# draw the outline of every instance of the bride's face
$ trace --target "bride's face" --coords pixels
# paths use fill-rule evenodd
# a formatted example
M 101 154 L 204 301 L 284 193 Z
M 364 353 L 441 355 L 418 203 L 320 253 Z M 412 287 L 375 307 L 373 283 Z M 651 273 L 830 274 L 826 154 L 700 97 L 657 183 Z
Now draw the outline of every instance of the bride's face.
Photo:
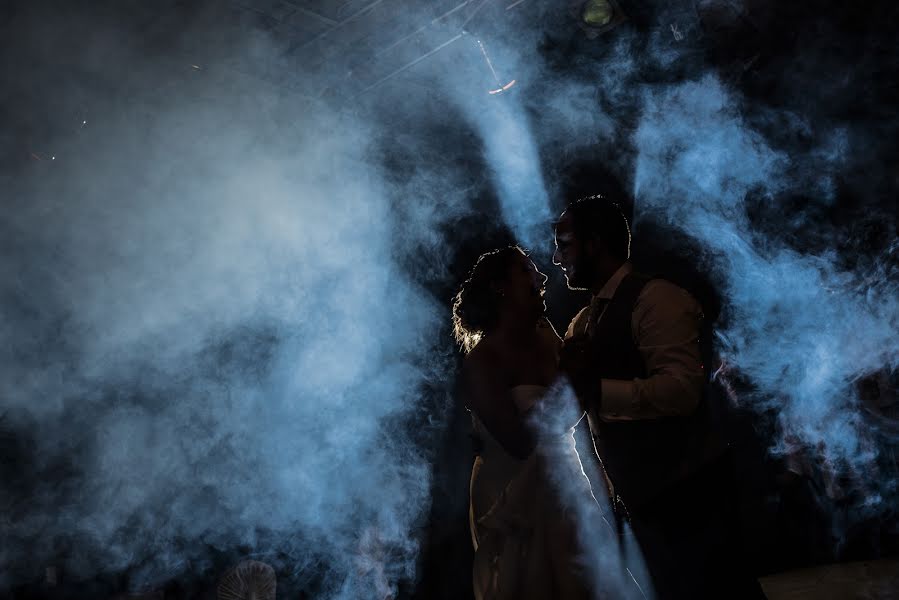
M 523 254 L 520 259 L 516 259 L 511 266 L 502 285 L 504 310 L 512 310 L 523 315 L 542 315 L 545 310 L 545 304 L 543 298 L 547 277 L 537 269 L 534 263 Z

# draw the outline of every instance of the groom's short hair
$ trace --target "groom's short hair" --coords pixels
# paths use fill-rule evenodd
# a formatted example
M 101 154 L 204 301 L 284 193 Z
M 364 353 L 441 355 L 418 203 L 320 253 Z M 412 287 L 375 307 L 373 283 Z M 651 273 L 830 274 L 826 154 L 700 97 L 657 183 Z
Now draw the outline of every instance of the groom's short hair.
M 572 227 L 576 237 L 581 240 L 586 240 L 592 237 L 598 237 L 605 248 L 614 257 L 626 261 L 630 256 L 631 233 L 629 223 L 619 204 L 612 200 L 598 194 L 577 199 L 570 203 L 564 212 L 571 219 Z

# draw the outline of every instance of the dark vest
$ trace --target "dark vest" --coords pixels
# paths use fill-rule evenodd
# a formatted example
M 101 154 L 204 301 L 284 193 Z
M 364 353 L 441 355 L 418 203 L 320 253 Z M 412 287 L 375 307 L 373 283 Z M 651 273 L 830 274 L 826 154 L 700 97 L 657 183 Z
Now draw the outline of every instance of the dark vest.
M 594 441 L 601 460 L 614 488 L 615 494 L 621 498 L 630 512 L 635 514 L 671 486 L 683 480 L 723 452 L 723 442 L 714 435 L 716 429 L 709 416 L 708 400 L 704 397 L 694 414 L 689 416 L 616 422 L 593 421 Z M 602 378 L 625 380 L 647 377 L 646 368 L 632 332 L 632 314 L 641 290 L 653 278 L 632 272 L 623 279 L 606 308 L 592 338 L 596 342 L 592 349 L 598 375 Z

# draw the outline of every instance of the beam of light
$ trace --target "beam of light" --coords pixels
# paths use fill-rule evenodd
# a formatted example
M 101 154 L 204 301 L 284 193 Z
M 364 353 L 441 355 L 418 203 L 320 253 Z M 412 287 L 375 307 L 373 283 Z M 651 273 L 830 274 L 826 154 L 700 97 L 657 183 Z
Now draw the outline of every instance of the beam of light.
M 552 242 L 546 224 L 550 219 L 549 203 L 536 140 L 531 128 L 530 118 L 521 101 L 515 94 L 498 94 L 492 97 L 497 100 L 486 101 L 479 83 L 483 77 L 483 67 L 479 60 L 473 60 L 440 79 L 448 99 L 456 104 L 477 134 L 481 144 L 481 150 L 500 208 L 500 215 L 519 241 L 538 255 L 545 253 Z M 489 57 L 485 57 L 483 43 L 472 44 L 494 73 Z M 515 84 L 514 80 L 504 85 L 499 80 L 496 92 L 507 90 Z M 515 56 L 515 51 L 503 52 L 502 56 Z
M 594 449 L 578 449 L 573 438 L 567 431 L 581 414 L 575 394 L 566 381 L 560 379 L 534 408 L 529 416 L 530 425 L 538 432 L 538 449 L 547 464 L 546 475 L 559 497 L 566 514 L 573 520 L 577 534 L 581 563 L 588 576 L 594 598 L 610 597 L 625 600 L 644 600 L 654 597 L 645 562 L 628 525 L 622 522 L 621 531 L 617 531 L 605 481 L 597 468 L 586 468 L 582 460 L 587 460 L 587 465 L 596 465 L 587 455 Z M 578 427 L 587 427 L 586 422 L 581 422 Z
M 514 98 L 509 102 L 483 109 L 473 117 L 483 141 L 484 154 L 500 204 L 502 217 L 520 241 L 539 255 L 548 249 L 549 237 L 545 224 L 550 220 L 549 203 L 543 180 L 537 147 L 530 130 L 527 116 Z

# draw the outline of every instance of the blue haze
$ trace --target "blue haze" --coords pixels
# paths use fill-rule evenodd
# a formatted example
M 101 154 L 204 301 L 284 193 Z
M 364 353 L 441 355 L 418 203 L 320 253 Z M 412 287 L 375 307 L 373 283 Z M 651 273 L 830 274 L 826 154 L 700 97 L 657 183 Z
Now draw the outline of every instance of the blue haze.
M 609 490 L 597 462 L 589 457 L 594 448 L 578 448 L 570 430 L 572 426 L 587 427 L 586 417 L 578 423 L 581 414 L 579 404 L 568 382 L 560 379 L 529 414 L 530 425 L 538 432 L 537 450 L 548 466 L 546 471 L 550 483 L 557 493 L 566 518 L 570 519 L 575 529 L 580 559 L 594 598 L 610 597 L 625 600 L 648 600 L 655 597 L 644 559 L 628 523 L 617 524 L 609 499 Z
M 749 377 L 758 389 L 739 400 L 762 410 L 773 406 L 778 412 L 783 438 L 772 443 L 779 454 L 789 449 L 783 439 L 793 439 L 820 455 L 834 472 L 865 479 L 876 472 L 877 445 L 857 394 L 856 380 L 882 369 L 895 369 L 899 358 L 899 308 L 895 277 L 877 256 L 870 267 L 853 272 L 840 269 L 835 248 L 808 255 L 755 231 L 747 216 L 746 197 L 753 192 L 773 201 L 780 191 L 797 187 L 808 190 L 822 203 L 829 202 L 827 182 L 820 174 L 839 172 L 848 149 L 838 132 L 814 152 L 818 167 L 807 172 L 795 167 L 808 157 L 791 157 L 774 149 L 740 117 L 739 101 L 711 74 L 696 81 L 645 91 L 642 119 L 634 137 L 638 148 L 634 185 L 638 214 L 663 219 L 701 242 L 712 253 L 709 265 L 725 296 L 730 319 L 721 333 L 724 361 Z M 889 480 L 867 483 L 867 503 L 879 504 L 881 491 L 891 492 L 897 482 Z
M 433 331 L 446 331 L 444 309 L 403 267 L 404 253 L 434 237 L 445 211 L 406 213 L 401 224 L 392 206 L 399 193 L 418 193 L 423 205 L 439 208 L 438 187 L 419 181 L 400 187 L 387 181 L 371 153 L 376 135 L 368 121 L 240 71 L 246 56 L 275 61 L 281 50 L 261 34 L 222 49 L 213 41 L 218 30 L 187 31 L 183 43 L 154 56 L 104 22 L 86 15 L 43 25 L 50 41 L 54 29 L 92 32 L 84 49 L 58 55 L 83 77 L 61 83 L 69 89 L 59 108 L 78 120 L 49 144 L 55 157 L 4 181 L 11 202 L 2 223 L 14 252 L 0 259 L 4 305 L 2 363 L 0 426 L 25 441 L 15 448 L 28 491 L 4 489 L 0 495 L 4 544 L 0 545 L 0 588 L 39 577 L 60 553 L 68 557 L 61 567 L 69 582 L 126 571 L 129 587 L 137 590 L 221 567 L 211 557 L 257 557 L 324 599 L 387 597 L 415 579 L 424 521 L 430 504 L 431 450 L 420 441 L 442 425 L 442 404 L 424 401 L 423 383 L 447 379 L 449 363 L 433 346 Z

